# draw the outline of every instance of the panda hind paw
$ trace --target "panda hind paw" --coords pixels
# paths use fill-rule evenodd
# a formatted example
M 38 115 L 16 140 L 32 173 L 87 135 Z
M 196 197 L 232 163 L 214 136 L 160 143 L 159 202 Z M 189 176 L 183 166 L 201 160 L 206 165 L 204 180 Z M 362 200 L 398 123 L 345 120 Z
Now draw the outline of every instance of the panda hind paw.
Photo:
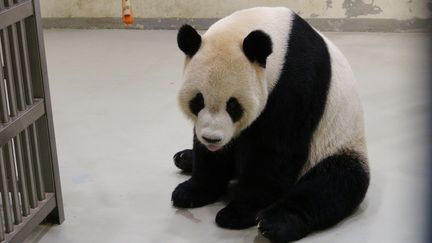
M 241 204 L 237 204 L 229 203 L 226 207 L 222 209 L 217 213 L 215 221 L 216 221 L 217 225 L 223 228 L 232 229 L 245 229 L 256 225 L 256 215 L 258 210 L 256 208 Z
M 260 232 L 263 236 L 276 243 L 281 242 L 289 242 L 298 240 L 306 236 L 309 231 L 307 226 L 303 218 L 296 214 L 288 212 L 286 209 L 277 207 L 271 207 L 264 210 L 259 213 L 256 219 L 258 223 L 257 227 Z

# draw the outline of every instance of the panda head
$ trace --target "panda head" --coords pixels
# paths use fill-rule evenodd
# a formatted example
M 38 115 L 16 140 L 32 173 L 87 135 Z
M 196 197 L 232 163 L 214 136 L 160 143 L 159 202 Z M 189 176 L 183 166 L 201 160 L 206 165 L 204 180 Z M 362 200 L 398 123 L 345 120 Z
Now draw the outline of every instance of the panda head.
M 268 92 L 265 70 L 267 57 L 272 53 L 272 42 L 269 36 L 262 31 L 258 30 L 247 33 L 234 32 L 229 30 L 208 32 L 201 37 L 199 33 L 189 25 L 185 25 L 180 28 L 177 38 L 178 46 L 186 55 L 182 87 L 179 94 L 179 102 L 183 112 L 194 121 L 195 129 L 195 134 L 198 140 L 211 151 L 218 151 L 226 145 L 237 136 L 257 118 L 264 108 L 267 100 Z

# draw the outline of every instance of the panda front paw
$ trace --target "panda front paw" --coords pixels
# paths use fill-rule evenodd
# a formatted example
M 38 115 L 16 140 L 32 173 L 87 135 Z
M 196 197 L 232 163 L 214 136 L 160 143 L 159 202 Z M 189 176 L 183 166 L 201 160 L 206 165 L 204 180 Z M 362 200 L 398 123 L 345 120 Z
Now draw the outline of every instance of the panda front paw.
M 270 240 L 275 243 L 284 242 L 289 242 L 298 240 L 302 238 L 308 234 L 309 230 L 307 225 L 302 217 L 298 214 L 290 212 L 282 206 L 278 205 L 274 205 L 258 213 L 257 221 L 259 230 L 262 235 Z
M 234 229 L 245 229 L 256 225 L 256 217 L 258 210 L 254 207 L 248 205 L 235 203 L 230 203 L 224 208 L 219 211 L 216 216 L 216 221 L 217 225 L 223 228 Z
M 204 188 L 196 186 L 190 179 L 178 185 L 175 189 L 172 194 L 172 201 L 174 206 L 180 208 L 191 208 L 203 206 L 215 202 L 219 197 L 221 192 L 214 190 L 207 190 Z
M 176 153 L 173 157 L 174 163 L 176 166 L 177 167 L 183 171 L 188 173 L 192 172 L 193 160 L 193 152 L 191 149 L 187 149 Z

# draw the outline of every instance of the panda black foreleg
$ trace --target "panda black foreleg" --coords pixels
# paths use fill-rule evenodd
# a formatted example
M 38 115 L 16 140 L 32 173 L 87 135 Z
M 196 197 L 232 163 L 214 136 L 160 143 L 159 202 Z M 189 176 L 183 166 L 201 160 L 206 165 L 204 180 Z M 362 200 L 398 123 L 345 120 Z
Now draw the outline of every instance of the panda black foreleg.
M 290 177 L 288 171 L 292 168 L 286 163 L 281 163 L 281 157 L 274 155 L 270 157 L 267 153 L 257 149 L 250 152 L 246 158 L 240 171 L 239 180 L 236 186 L 232 200 L 226 207 L 219 211 L 216 217 L 216 222 L 220 227 L 232 229 L 242 229 L 257 225 L 256 218 L 258 212 L 274 203 L 280 197 L 283 186 L 290 183 L 286 179 Z
M 190 173 L 192 172 L 193 164 L 193 158 L 194 154 L 193 150 L 189 149 L 185 149 L 176 153 L 173 157 L 174 163 L 175 164 L 177 168 L 181 169 L 182 171 L 186 173 Z
M 215 202 L 226 190 L 229 181 L 232 177 L 234 169 L 234 164 L 231 151 L 225 149 L 217 152 L 209 152 L 195 137 L 194 141 L 193 152 L 193 162 L 192 175 L 190 179 L 178 185 L 172 193 L 172 201 L 174 206 L 181 208 L 190 208 L 203 206 Z
M 363 163 L 361 156 L 351 152 L 338 155 L 334 155 L 325 159 L 303 176 L 293 187 L 289 188 L 284 196 L 277 202 L 258 214 L 258 226 L 261 233 L 273 242 L 288 242 L 297 240 L 302 238 L 313 231 L 327 228 L 336 224 L 349 215 L 356 209 L 363 199 L 367 190 L 369 182 L 369 175 Z

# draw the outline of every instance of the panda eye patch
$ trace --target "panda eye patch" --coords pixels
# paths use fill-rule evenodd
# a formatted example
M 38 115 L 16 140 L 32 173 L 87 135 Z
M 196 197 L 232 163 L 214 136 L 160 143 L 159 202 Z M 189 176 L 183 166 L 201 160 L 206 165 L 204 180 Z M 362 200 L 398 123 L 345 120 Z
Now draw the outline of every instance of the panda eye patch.
M 193 99 L 189 101 L 189 107 L 192 113 L 196 115 L 204 108 L 204 99 L 202 94 L 200 93 L 198 93 Z
M 233 122 L 235 122 L 239 121 L 243 114 L 243 108 L 236 98 L 232 97 L 227 101 L 226 108 L 226 110 L 230 116 Z

